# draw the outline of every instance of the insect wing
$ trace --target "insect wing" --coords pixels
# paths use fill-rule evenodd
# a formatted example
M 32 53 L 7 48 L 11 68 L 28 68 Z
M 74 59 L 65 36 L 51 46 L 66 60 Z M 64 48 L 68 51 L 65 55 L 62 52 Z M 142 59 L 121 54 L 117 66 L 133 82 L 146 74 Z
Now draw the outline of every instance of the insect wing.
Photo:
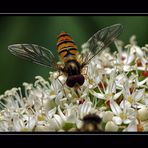
M 86 45 L 85 47 L 89 49 L 92 53 L 92 54 L 87 56 L 87 60 L 85 60 L 85 64 L 84 65 L 88 64 L 93 57 L 94 57 L 107 47 L 119 36 L 123 28 L 124 27 L 120 24 L 116 24 L 111 26 L 110 26 L 102 29 L 95 33 L 85 44 Z
M 58 69 L 58 66 L 55 58 L 51 51 L 41 46 L 40 46 L 33 44 L 16 44 L 8 46 L 9 51 L 14 55 L 20 58 L 30 61 L 34 63 L 48 67 L 55 68 L 53 69 Z

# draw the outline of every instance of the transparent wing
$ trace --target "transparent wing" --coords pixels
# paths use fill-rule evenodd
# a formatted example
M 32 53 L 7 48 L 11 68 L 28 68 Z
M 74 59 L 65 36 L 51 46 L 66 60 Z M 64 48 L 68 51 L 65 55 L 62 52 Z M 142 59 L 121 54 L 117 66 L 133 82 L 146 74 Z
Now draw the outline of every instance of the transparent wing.
M 33 44 L 16 44 L 8 46 L 9 51 L 14 55 L 18 57 L 32 62 L 33 63 L 39 64 L 44 66 L 49 67 L 56 69 L 58 69 L 57 61 L 56 60 L 54 56 L 51 51 L 43 47 Z
M 84 65 L 88 64 L 93 57 L 94 57 L 107 47 L 118 37 L 123 29 L 123 26 L 120 24 L 117 24 L 110 26 L 102 29 L 95 33 L 85 44 L 85 48 L 89 49 L 92 52 L 91 55 L 86 54 L 88 55 L 86 56 Z

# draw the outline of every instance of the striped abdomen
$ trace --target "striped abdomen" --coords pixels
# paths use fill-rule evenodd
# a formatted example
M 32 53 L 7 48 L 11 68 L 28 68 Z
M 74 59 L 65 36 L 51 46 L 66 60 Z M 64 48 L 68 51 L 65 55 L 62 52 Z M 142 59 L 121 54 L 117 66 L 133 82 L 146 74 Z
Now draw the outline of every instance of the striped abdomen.
M 64 63 L 71 60 L 75 60 L 76 58 L 77 51 L 77 47 L 72 39 L 66 32 L 63 32 L 59 34 L 58 37 L 57 48 L 59 55 L 61 59 Z

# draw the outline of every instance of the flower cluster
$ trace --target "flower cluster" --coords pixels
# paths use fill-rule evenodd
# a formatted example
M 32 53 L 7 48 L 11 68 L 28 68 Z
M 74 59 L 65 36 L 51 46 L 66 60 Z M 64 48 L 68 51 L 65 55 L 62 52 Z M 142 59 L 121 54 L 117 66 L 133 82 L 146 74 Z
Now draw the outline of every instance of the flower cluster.
M 119 40 L 115 41 L 116 50 L 113 54 L 109 52 L 109 48 L 103 51 L 100 55 L 96 55 L 90 62 L 85 69 L 86 73 L 84 84 L 76 90 L 65 85 L 66 76 L 62 75 L 60 77 L 58 72 L 49 72 L 49 80 L 45 80 L 40 76 L 35 76 L 36 80 L 34 84 L 23 83 L 24 91 L 19 88 L 12 88 L 11 90 L 7 90 L 4 94 L 0 96 L 0 131 L 95 131 L 93 130 L 99 131 L 148 131 L 148 44 L 143 47 L 139 47 L 137 44 L 136 37 L 132 36 L 128 45 L 124 46 L 123 42 Z M 90 52 L 85 46 L 82 46 L 82 53 Z M 92 125 L 87 126 L 83 129 L 84 125 L 89 121 Z M 99 126 L 96 126 L 97 122 Z M 92 127 L 94 124 L 95 128 Z

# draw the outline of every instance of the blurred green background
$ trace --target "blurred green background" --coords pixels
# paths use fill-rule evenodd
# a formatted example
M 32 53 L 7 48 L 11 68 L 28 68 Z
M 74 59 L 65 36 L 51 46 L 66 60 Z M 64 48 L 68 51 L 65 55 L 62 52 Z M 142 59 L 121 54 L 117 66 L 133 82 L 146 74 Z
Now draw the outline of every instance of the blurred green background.
M 7 48 L 9 45 L 19 43 L 32 43 L 40 45 L 50 49 L 56 54 L 56 48 L 57 36 L 61 31 L 65 31 L 69 33 L 73 38 L 80 50 L 81 45 L 91 37 L 95 32 L 104 27 L 118 23 L 122 24 L 124 26 L 124 30 L 119 38 L 128 44 L 129 37 L 134 34 L 137 36 L 137 39 L 140 46 L 144 46 L 148 41 L 148 16 L 0 16 L 0 94 L 4 93 L 4 91 L 12 88 L 13 87 L 17 87 L 22 86 L 22 82 L 27 82 L 32 83 L 36 80 L 33 78 L 37 75 L 43 76 L 46 80 L 48 77 L 49 69 L 20 59 L 10 54 Z

